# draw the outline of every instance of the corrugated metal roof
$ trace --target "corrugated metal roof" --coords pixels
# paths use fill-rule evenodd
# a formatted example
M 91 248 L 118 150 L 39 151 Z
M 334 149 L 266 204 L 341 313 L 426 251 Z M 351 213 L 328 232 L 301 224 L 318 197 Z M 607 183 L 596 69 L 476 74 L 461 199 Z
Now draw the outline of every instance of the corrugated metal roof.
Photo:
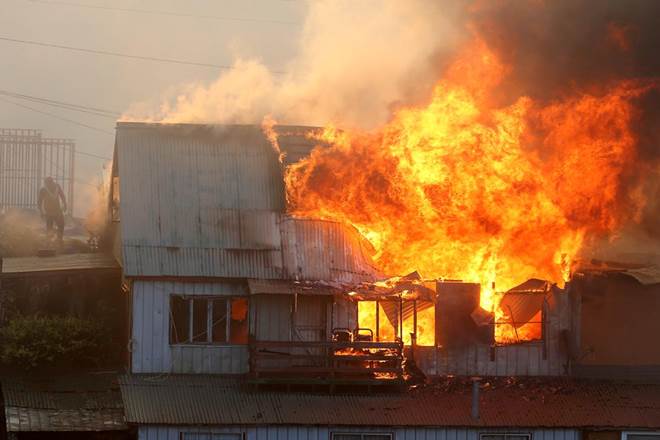
M 479 420 L 472 419 L 470 386 L 469 382 L 451 381 L 402 394 L 341 395 L 259 392 L 251 392 L 226 379 L 206 376 L 124 376 L 121 380 L 121 389 L 125 407 L 127 422 L 145 424 L 214 425 L 251 424 L 268 425 L 273 424 L 379 426 L 513 427 L 541 427 L 660 428 L 660 386 L 567 381 L 512 382 L 506 379 L 482 385 Z
M 352 283 L 363 281 L 372 281 L 381 276 L 373 265 L 370 255 L 369 246 L 356 230 L 337 222 L 289 217 L 281 220 L 284 272 L 284 278 L 304 280 L 329 280 Z
M 70 273 L 91 270 L 120 270 L 119 266 L 114 256 L 109 254 L 99 253 L 81 253 L 75 254 L 58 255 L 47 257 L 21 257 L 3 258 L 1 268 L 0 277 L 21 276 L 29 274 L 36 275 L 44 273 L 65 272 Z
M 112 384 L 116 379 L 116 373 L 108 374 L 83 374 L 74 376 L 51 377 L 39 379 L 13 378 L 3 378 L 2 383 L 2 391 L 4 400 L 7 431 L 92 431 L 123 430 L 127 429 L 124 419 L 121 396 L 116 386 Z

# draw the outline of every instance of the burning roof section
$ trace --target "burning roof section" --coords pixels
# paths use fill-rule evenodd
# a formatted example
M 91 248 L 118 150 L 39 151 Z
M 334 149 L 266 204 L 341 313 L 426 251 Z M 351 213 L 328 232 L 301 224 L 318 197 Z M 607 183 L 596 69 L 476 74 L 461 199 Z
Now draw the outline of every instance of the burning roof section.
M 233 277 L 267 279 L 303 279 L 349 281 L 373 280 L 377 274 L 371 263 L 369 246 L 355 230 L 335 222 L 293 218 L 286 215 L 282 168 L 285 163 L 296 160 L 314 147 L 314 142 L 306 139 L 305 133 L 314 128 L 296 127 L 276 127 L 281 133 L 278 152 L 270 143 L 259 126 L 247 125 L 210 126 L 181 124 L 174 125 L 129 123 L 119 123 L 117 127 L 116 151 L 120 198 L 121 248 L 125 276 Z

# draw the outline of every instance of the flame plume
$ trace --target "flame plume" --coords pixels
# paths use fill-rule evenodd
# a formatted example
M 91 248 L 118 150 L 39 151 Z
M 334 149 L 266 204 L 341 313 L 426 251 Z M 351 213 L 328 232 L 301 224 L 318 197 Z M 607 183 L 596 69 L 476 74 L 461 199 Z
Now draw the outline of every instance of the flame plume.
M 340 130 L 328 126 L 317 140 L 330 146 L 315 149 L 308 158 L 290 167 L 285 175 L 290 209 L 295 215 L 332 219 L 354 225 L 376 248 L 375 262 L 388 274 L 401 274 L 417 270 L 429 278 L 453 278 L 482 283 L 481 307 L 500 315 L 492 285 L 503 291 L 534 276 L 561 283 L 569 274 L 570 264 L 589 237 L 614 231 L 645 206 L 641 191 L 622 191 L 620 183 L 632 173 L 644 171 L 636 163 L 636 139 L 631 127 L 635 114 L 635 99 L 656 85 L 623 80 L 596 94 L 581 93 L 544 106 L 523 95 L 508 106 L 499 107 L 492 97 L 509 70 L 483 41 L 476 40 L 459 55 L 438 82 L 427 105 L 398 109 L 389 122 L 376 131 Z

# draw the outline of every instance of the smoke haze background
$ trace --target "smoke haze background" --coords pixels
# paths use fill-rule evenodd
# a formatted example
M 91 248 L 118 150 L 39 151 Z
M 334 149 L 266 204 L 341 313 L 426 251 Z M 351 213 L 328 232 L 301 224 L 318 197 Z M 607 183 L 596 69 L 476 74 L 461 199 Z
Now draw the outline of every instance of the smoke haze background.
M 398 107 L 424 105 L 450 59 L 463 43 L 479 35 L 512 67 L 496 96 L 504 106 L 524 94 L 543 104 L 578 91 L 596 93 L 616 78 L 658 78 L 660 74 L 660 38 L 657 24 L 660 2 L 652 0 L 613 1 L 559 0 L 440 1 L 291 1 L 267 0 L 250 2 L 198 0 L 179 2 L 172 0 L 81 1 L 88 5 L 163 10 L 204 16 L 247 17 L 277 21 L 227 21 L 93 9 L 24 0 L 4 0 L 0 20 L 3 35 L 62 44 L 233 66 L 227 71 L 89 55 L 30 46 L 0 44 L 8 67 L 0 71 L 3 87 L 13 91 L 111 109 L 124 113 L 124 119 L 169 122 L 221 123 L 260 123 L 267 114 L 281 123 L 323 125 L 329 123 L 348 128 L 373 129 L 385 122 Z M 94 132 L 0 103 L 1 126 L 43 128 L 49 136 L 76 138 L 79 149 L 109 157 L 114 143 L 111 134 Z M 660 106 L 657 90 L 640 99 L 637 123 L 639 166 L 658 171 Z M 648 203 L 633 236 L 660 237 L 660 193 L 657 177 L 644 182 Z M 77 171 L 80 182 L 99 181 L 103 162 L 80 155 L 77 159 Z M 81 216 L 90 207 L 94 192 L 84 183 L 76 185 L 77 195 L 88 192 L 87 200 L 77 200 Z M 115 123 L 73 114 L 77 119 L 112 133 Z M 629 176 L 631 187 L 636 176 Z

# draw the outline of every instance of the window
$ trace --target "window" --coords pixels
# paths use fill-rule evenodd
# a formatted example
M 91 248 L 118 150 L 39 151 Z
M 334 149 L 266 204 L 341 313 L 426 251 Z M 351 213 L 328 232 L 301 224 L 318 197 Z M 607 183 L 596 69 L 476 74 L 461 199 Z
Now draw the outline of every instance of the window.
M 480 440 L 531 440 L 531 433 L 481 433 L 480 436 Z
M 390 433 L 332 433 L 331 440 L 393 440 L 393 435 Z
M 181 440 L 243 440 L 244 437 L 243 433 L 189 433 L 183 432 L 180 436 Z
M 660 432 L 656 431 L 655 432 L 651 431 L 638 431 L 634 432 L 628 431 L 624 431 L 622 434 L 622 440 L 660 440 Z
M 248 299 L 239 297 L 208 297 L 172 295 L 170 299 L 170 344 L 248 344 L 248 327 L 247 323 L 248 309 Z

